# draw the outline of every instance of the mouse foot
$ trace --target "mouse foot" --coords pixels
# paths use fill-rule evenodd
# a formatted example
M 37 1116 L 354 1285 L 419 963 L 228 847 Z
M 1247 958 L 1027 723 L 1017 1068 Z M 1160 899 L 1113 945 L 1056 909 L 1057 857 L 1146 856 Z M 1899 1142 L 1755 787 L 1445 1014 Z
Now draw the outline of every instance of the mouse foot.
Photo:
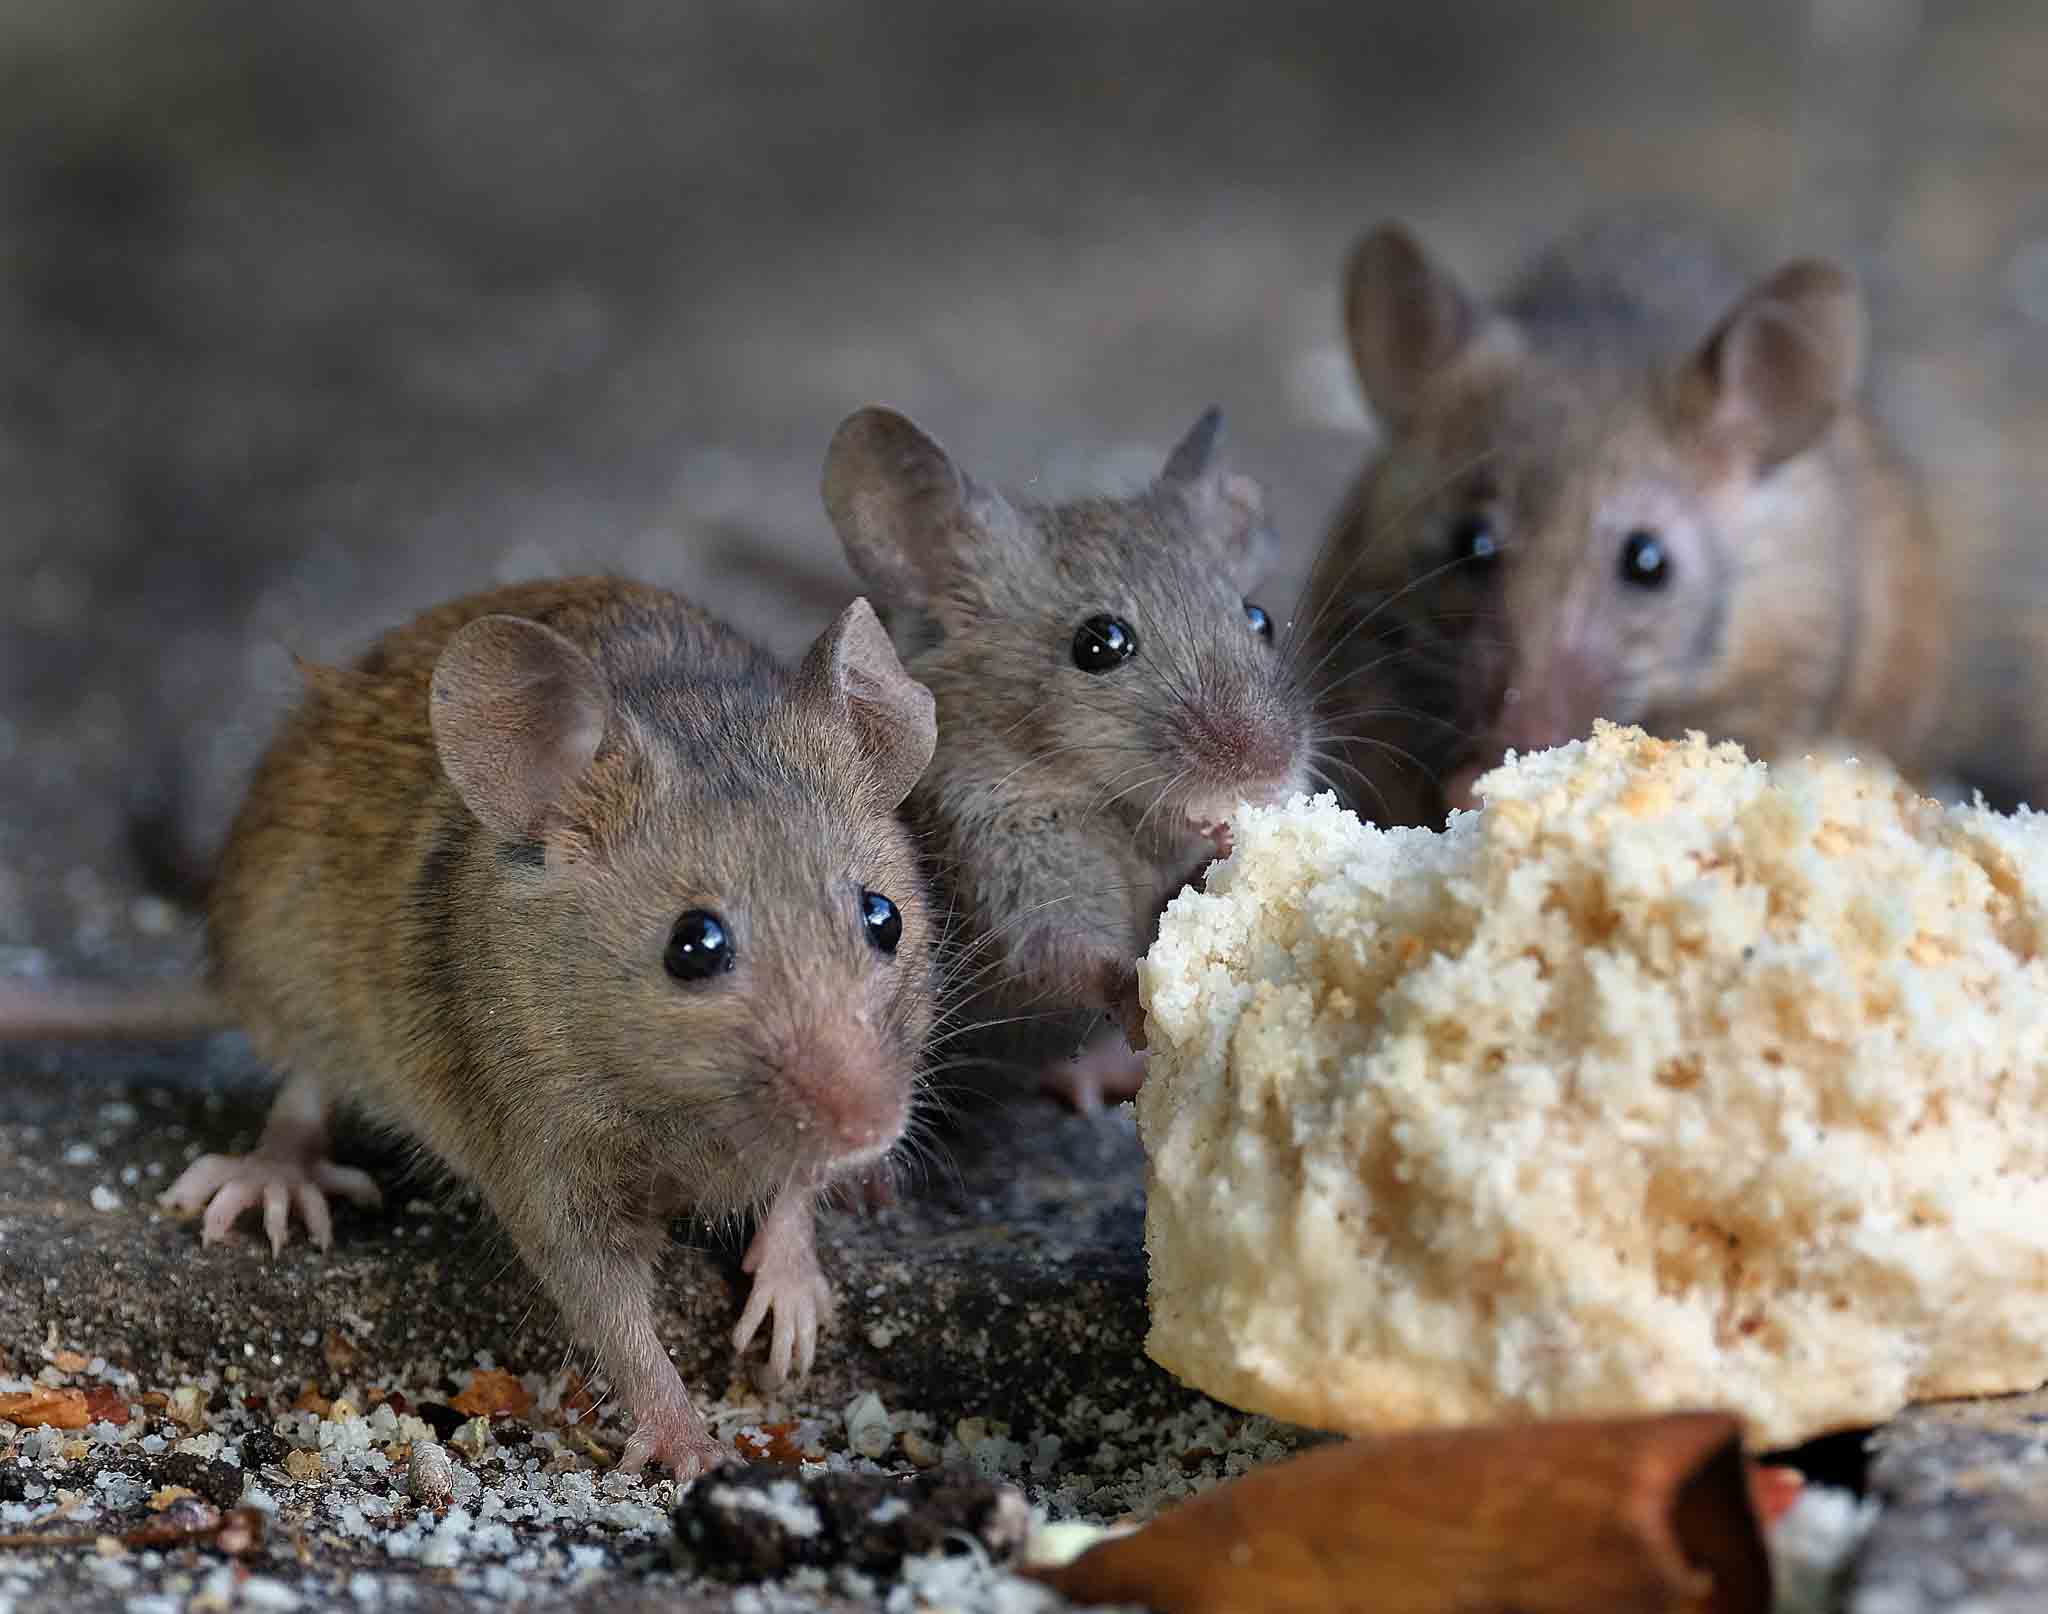
M 324 1251 L 332 1245 L 332 1219 L 327 1195 L 337 1195 L 369 1208 L 382 1203 L 379 1191 L 368 1174 L 327 1159 L 325 1106 L 316 1084 L 297 1077 L 278 1094 L 256 1149 L 245 1156 L 207 1155 L 197 1158 L 159 1197 L 160 1205 L 189 1212 L 204 1211 L 202 1243 L 221 1242 L 244 1212 L 261 1205 L 265 1230 L 275 1256 L 289 1241 L 292 1214 L 295 1209 L 313 1244 Z
M 1071 1057 L 1050 1063 L 1040 1074 L 1039 1089 L 1053 1095 L 1081 1114 L 1098 1113 L 1107 1102 L 1114 1103 L 1135 1097 L 1143 1082 L 1146 1068 L 1145 1055 L 1132 1049 L 1121 1037 L 1105 1036 L 1095 1039 Z
M 637 1413 L 634 1430 L 626 1444 L 618 1466 L 622 1472 L 638 1474 L 651 1462 L 668 1469 L 678 1482 L 687 1484 L 723 1464 L 737 1461 L 737 1453 L 715 1439 L 701 1415 L 684 1397 Z
M 309 1160 L 268 1156 L 259 1151 L 245 1156 L 204 1155 L 195 1160 L 160 1198 L 161 1205 L 190 1212 L 206 1211 L 202 1225 L 202 1243 L 221 1242 L 244 1212 L 260 1204 L 266 1233 L 275 1255 L 289 1242 L 292 1213 L 295 1209 L 312 1243 L 323 1251 L 332 1245 L 332 1218 L 327 1195 L 334 1194 L 371 1208 L 382 1202 L 374 1182 L 362 1171 L 319 1158 Z
M 760 1226 L 742 1261 L 742 1270 L 754 1278 L 747 1303 L 732 1336 L 735 1352 L 744 1352 L 772 1310 L 774 1319 L 767 1360 L 761 1377 L 765 1387 L 775 1388 L 792 1376 L 807 1375 L 814 1361 L 819 1328 L 831 1318 L 834 1297 L 816 1258 L 811 1193 L 791 1187 L 778 1196 Z

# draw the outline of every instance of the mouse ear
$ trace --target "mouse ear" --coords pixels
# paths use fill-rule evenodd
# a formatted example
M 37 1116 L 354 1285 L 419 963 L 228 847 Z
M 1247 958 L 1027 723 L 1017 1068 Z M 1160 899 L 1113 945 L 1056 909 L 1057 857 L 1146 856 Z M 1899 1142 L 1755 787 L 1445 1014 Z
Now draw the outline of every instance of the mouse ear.
M 599 747 L 610 711 L 609 694 L 598 668 L 582 650 L 554 630 L 524 618 L 493 614 L 470 622 L 451 637 L 436 663 L 430 684 L 429 718 L 440 762 L 465 805 L 486 827 L 509 839 L 528 840 L 540 833 L 566 790 L 583 774 Z
M 1354 363 L 1368 402 L 1385 425 L 1397 427 L 1411 418 L 1425 384 L 1460 356 L 1482 326 L 1483 310 L 1454 277 L 1435 263 L 1403 225 L 1389 221 L 1376 226 L 1353 247 L 1345 272 L 1345 320 Z
M 901 802 L 931 761 L 938 735 L 932 693 L 906 673 L 887 634 L 866 598 L 856 598 L 811 646 L 798 673 L 799 697 L 849 721 L 871 763 L 886 804 L 892 808 Z
M 1810 446 L 1850 402 L 1860 382 L 1868 322 L 1856 280 L 1846 269 L 1824 260 L 1810 259 L 1789 263 L 1749 291 L 1725 316 L 1680 376 L 1680 411 L 1725 446 L 1748 457 L 1761 472 Z
M 836 431 L 827 452 L 822 482 L 823 501 L 857 576 L 888 606 L 922 607 L 929 603 L 974 519 L 974 506 L 989 497 L 958 470 L 944 449 L 903 414 L 873 405 L 850 415 Z
M 1200 528 L 1221 541 L 1234 583 L 1241 588 L 1250 586 L 1270 566 L 1274 543 L 1266 518 L 1263 487 L 1251 477 L 1226 470 L 1221 461 L 1223 415 L 1219 406 L 1210 406 L 1171 452 L 1158 480 L 1160 486 L 1179 490 L 1187 500 Z

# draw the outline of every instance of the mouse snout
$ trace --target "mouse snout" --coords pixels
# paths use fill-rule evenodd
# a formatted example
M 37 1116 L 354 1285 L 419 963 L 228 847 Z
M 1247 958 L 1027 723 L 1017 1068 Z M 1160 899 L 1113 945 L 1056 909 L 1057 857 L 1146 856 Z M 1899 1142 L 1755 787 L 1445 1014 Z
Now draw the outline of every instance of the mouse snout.
M 1263 806 L 1299 787 L 1302 745 L 1298 727 L 1281 712 L 1213 709 L 1191 713 L 1186 724 L 1187 749 L 1209 787 L 1198 792 L 1202 796 L 1230 794 Z
M 889 1058 L 876 1037 L 852 1023 L 841 1026 L 818 1026 L 788 1039 L 780 1063 L 793 1123 L 803 1145 L 823 1163 L 847 1163 L 880 1157 L 900 1138 L 908 1119 L 909 1082 Z

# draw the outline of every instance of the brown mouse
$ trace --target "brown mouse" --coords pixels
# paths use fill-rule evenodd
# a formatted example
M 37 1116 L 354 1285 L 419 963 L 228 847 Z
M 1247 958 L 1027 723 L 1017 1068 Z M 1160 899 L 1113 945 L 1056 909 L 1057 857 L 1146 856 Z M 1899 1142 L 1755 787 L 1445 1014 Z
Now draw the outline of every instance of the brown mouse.
M 1133 1030 L 1136 959 L 1150 943 L 1162 905 L 1227 845 L 1227 817 L 1241 801 L 1266 804 L 1306 787 L 1312 758 L 1311 713 L 1273 619 L 1246 598 L 1272 552 L 1260 487 L 1219 461 L 1220 412 L 1210 410 L 1171 453 L 1159 478 L 1133 496 L 1043 504 L 1009 498 L 961 472 L 938 443 L 898 412 L 867 407 L 845 420 L 829 445 L 823 499 L 855 572 L 880 606 L 908 670 L 932 690 L 938 709 L 939 745 L 905 809 L 924 842 L 950 923 L 948 1017 L 966 1032 L 952 1062 L 1022 1066 L 1083 1108 L 1134 1090 L 1143 1066 L 1106 1014 Z
M 1358 243 L 1347 268 L 1346 320 L 1357 373 L 1386 438 L 1341 512 L 1311 584 L 1314 685 L 1355 805 L 1383 822 L 1440 824 L 1446 807 L 1472 807 L 1474 780 L 1503 756 L 1582 737 L 1599 716 L 1673 735 L 1695 727 L 1769 757 L 1828 739 L 1875 747 L 1920 775 L 1952 765 L 1938 721 L 1949 678 L 1948 592 L 1939 549 L 1918 488 L 1857 404 L 1867 327 L 1857 283 L 1835 264 L 1801 259 L 1751 282 L 1696 224 L 1637 211 L 1594 220 L 1532 261 L 1493 303 L 1476 298 L 1399 224 L 1383 224 Z
M 328 1116 L 347 1103 L 422 1145 L 477 1188 L 626 1403 L 635 1423 L 624 1466 L 662 1462 L 687 1479 L 722 1457 L 654 1329 L 653 1269 L 674 1212 L 763 1211 L 744 1264 L 754 1283 L 733 1341 L 742 1350 L 772 1312 L 770 1374 L 808 1369 L 830 1295 L 814 1254 L 812 1216 L 819 1193 L 874 1166 L 905 1132 L 932 1017 L 933 932 L 914 841 L 896 811 L 935 745 L 932 697 L 907 676 L 871 608 L 855 600 L 790 671 L 676 595 L 617 580 L 574 580 L 514 586 L 448 603 L 380 639 L 352 668 L 307 668 L 308 692 L 263 759 L 228 840 L 208 904 L 215 989 L 260 1053 L 288 1078 L 251 1155 L 197 1159 L 163 1197 L 203 1216 L 208 1241 L 259 1205 L 273 1246 L 283 1246 L 294 1211 L 321 1246 L 331 1237 L 327 1194 L 374 1200 L 371 1180 L 326 1158 Z

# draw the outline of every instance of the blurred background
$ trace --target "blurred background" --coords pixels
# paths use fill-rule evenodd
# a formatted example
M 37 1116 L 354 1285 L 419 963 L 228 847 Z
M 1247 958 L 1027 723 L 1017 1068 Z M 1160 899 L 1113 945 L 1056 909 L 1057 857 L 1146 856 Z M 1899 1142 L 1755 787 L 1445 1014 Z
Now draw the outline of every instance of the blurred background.
M 1759 258 L 1832 252 L 1862 271 L 1878 315 L 1874 399 L 1940 492 L 1969 596 L 2048 601 L 2041 517 L 2048 465 L 2048 15 L 2031 0 L 1483 3 L 1042 4 L 482 0 L 9 0 L 0 27 L 0 969 L 182 969 L 195 955 L 191 925 L 142 890 L 122 829 L 137 794 L 167 787 L 202 846 L 220 835 L 256 751 L 294 687 L 291 654 L 334 660 L 435 599 L 497 581 L 607 567 L 679 586 L 783 651 L 800 647 L 852 589 L 816 499 L 818 469 L 833 425 L 869 400 L 905 408 L 986 475 L 1038 493 L 1138 483 L 1206 403 L 1226 407 L 1234 463 L 1265 480 L 1287 561 L 1264 598 L 1283 609 L 1370 439 L 1337 325 L 1337 267 L 1354 235 L 1397 214 L 1479 286 L 1595 204 L 1672 196 L 1710 208 Z

